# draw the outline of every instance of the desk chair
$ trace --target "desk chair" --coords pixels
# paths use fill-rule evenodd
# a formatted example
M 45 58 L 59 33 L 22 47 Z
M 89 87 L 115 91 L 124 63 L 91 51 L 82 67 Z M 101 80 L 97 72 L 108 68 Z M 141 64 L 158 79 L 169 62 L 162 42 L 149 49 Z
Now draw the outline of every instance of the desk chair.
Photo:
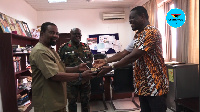
M 111 103 L 114 109 L 115 110 L 119 110 L 121 109 L 116 109 L 114 105 L 113 100 L 120 99 L 119 95 L 117 99 L 117 95 L 114 94 L 121 93 L 130 93 L 129 97 L 131 94 L 131 99 L 133 103 L 136 107 L 137 108 L 127 109 L 122 109 L 125 110 L 129 111 L 133 110 L 137 110 L 140 109 L 139 105 L 137 104 L 132 96 L 132 92 L 134 91 L 133 80 L 133 66 L 134 65 L 130 64 L 124 67 L 120 68 L 119 68 L 115 70 L 114 69 L 114 74 L 113 78 L 111 85 L 112 88 Z M 121 98 L 123 97 L 125 96 L 121 96 Z

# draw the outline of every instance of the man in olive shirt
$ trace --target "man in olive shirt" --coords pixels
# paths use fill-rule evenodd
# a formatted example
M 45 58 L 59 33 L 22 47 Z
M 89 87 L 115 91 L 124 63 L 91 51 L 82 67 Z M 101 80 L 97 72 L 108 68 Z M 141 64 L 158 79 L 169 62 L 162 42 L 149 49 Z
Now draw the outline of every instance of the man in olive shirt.
M 93 60 L 93 55 L 88 45 L 84 43 L 80 42 L 82 36 L 81 31 L 79 28 L 73 28 L 70 32 L 71 36 L 71 40 L 65 44 L 62 45 L 59 50 L 59 54 L 61 59 L 65 64 L 66 67 L 73 67 L 78 65 L 83 62 L 81 62 L 80 58 L 85 62 L 89 64 L 89 63 L 92 64 Z M 78 93 L 80 93 L 81 107 L 82 112 L 90 112 L 90 108 L 89 104 L 91 87 L 90 82 L 90 81 L 81 82 L 77 80 L 75 81 L 71 81 L 67 83 L 67 92 L 68 104 L 68 108 L 69 112 L 77 112 L 77 105 Z
M 59 37 L 58 35 L 58 31 L 57 26 L 53 23 L 47 22 L 42 24 L 41 28 L 40 37 L 39 41 L 32 50 L 29 58 L 31 66 L 32 72 L 32 101 L 34 108 L 35 112 L 66 112 L 66 103 L 67 105 L 66 98 L 66 81 L 70 81 L 79 79 L 81 81 L 82 79 L 86 80 L 90 80 L 91 79 L 93 74 L 90 70 L 86 70 L 86 64 L 80 64 L 79 66 L 73 67 L 67 67 L 66 69 L 59 57 L 59 56 L 51 46 L 52 46 L 56 45 L 56 41 Z M 84 71 L 85 69 L 86 71 L 82 73 L 77 73 L 80 71 Z

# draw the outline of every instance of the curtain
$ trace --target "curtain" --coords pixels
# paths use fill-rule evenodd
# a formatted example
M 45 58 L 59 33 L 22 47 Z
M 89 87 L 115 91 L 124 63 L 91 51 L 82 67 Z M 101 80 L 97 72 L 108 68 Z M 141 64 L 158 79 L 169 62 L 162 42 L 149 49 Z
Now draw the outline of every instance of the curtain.
M 188 1 L 190 0 L 175 0 L 175 7 L 180 9 L 184 11 L 186 16 L 186 18 L 185 25 L 184 23 L 181 27 L 177 28 L 177 50 L 176 59 L 179 63 L 180 62 L 188 63 L 188 45 L 189 31 L 188 33 L 189 29 L 188 24 L 189 24 L 189 20 L 188 17 L 187 19 L 189 10 L 188 5 L 189 7 Z
M 164 57 L 166 62 L 168 62 L 172 61 L 172 37 L 170 31 L 171 33 L 171 27 L 167 24 L 166 17 L 167 14 L 170 9 L 170 5 L 171 1 L 166 1 L 161 4 L 160 5 L 158 9 L 159 12 L 158 15 L 159 13 L 158 18 L 159 18 L 158 21 L 159 22 L 158 27 L 160 31 L 162 36 L 162 40 L 163 54 Z
M 171 30 L 171 27 L 167 24 L 166 17 L 167 16 L 165 16 L 165 20 L 164 18 L 165 24 L 165 31 L 166 45 L 166 57 L 165 61 L 169 61 L 170 62 L 172 58 L 172 54 L 171 49 L 172 49 L 172 45 L 171 32 L 170 34 Z M 167 14 L 170 9 L 170 3 L 168 2 L 164 2 L 163 5 L 164 15 L 166 15 L 168 15 Z
M 157 12 L 157 1 L 155 0 L 150 0 L 144 4 L 143 7 L 145 7 L 145 9 L 146 9 L 149 16 L 149 20 L 151 26 L 152 25 L 156 27 L 158 27 Z
M 190 16 L 186 17 L 189 18 L 190 22 L 189 27 L 190 31 L 189 29 L 189 39 L 188 52 L 189 50 L 188 55 L 188 63 L 192 63 L 199 64 L 199 0 L 191 0 L 189 4 L 190 4 L 190 13 L 189 11 Z
M 181 27 L 177 28 L 177 52 L 176 59 L 178 62 L 193 63 L 199 64 L 199 0 L 175 0 L 175 7 L 180 9 L 184 11 L 186 16 L 186 18 L 185 25 L 184 23 Z

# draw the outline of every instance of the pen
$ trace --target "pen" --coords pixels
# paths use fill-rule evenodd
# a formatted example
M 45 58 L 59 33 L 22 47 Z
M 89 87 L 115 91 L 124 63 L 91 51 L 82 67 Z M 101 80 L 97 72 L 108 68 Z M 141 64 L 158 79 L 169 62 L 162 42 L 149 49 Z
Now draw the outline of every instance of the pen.
M 78 57 L 81 62 L 84 63 L 86 63 L 79 57 Z M 90 69 L 87 65 L 85 66 Z

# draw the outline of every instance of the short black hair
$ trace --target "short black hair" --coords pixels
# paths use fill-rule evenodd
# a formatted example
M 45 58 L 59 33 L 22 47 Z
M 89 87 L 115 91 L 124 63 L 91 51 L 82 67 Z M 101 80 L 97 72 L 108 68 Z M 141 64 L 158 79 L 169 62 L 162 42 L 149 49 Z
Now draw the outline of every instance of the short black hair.
M 82 31 L 78 28 L 73 28 L 72 30 L 71 28 L 70 34 L 75 32 L 75 30 L 79 30 Z
M 146 9 L 142 6 L 136 6 L 138 7 L 134 7 L 131 11 L 134 11 L 135 10 L 139 16 L 142 16 L 143 12 L 145 16 L 148 21 L 149 17 Z
M 52 25 L 57 26 L 53 23 L 49 22 L 46 22 L 42 24 L 41 28 L 41 32 L 45 32 L 47 29 L 48 25 Z

